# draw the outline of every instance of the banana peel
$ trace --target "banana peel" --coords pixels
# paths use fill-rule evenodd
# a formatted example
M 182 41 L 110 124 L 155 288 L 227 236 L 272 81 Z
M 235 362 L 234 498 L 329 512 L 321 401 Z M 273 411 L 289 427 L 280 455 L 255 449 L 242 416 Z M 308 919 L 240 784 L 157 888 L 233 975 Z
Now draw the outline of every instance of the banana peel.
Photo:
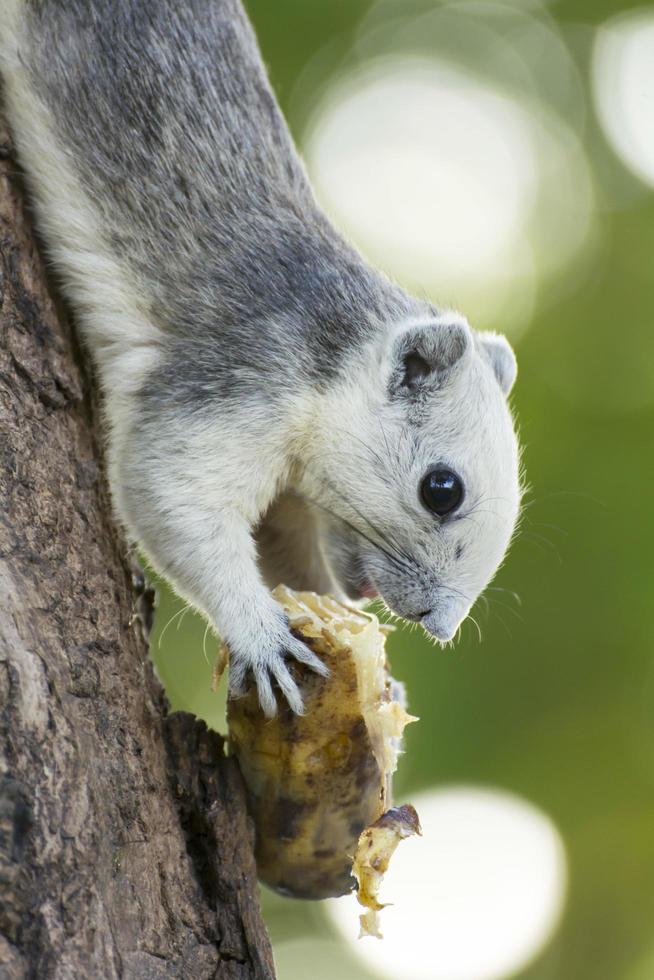
M 360 936 L 371 935 L 379 939 L 383 938 L 379 927 L 379 913 L 386 905 L 379 902 L 378 896 L 384 875 L 388 868 L 390 860 L 400 841 L 415 834 L 421 835 L 419 819 L 414 807 L 408 804 L 392 808 L 387 811 L 360 835 L 353 865 L 353 871 L 358 883 L 357 899 L 366 910 L 360 917 Z

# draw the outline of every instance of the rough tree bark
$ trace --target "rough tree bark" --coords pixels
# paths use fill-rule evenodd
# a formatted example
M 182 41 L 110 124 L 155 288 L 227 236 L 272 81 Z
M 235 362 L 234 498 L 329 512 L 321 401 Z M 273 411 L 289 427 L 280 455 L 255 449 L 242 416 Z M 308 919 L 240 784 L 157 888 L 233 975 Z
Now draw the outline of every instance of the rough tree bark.
M 146 645 L 132 621 L 134 598 L 124 544 L 111 521 L 95 421 L 83 363 L 60 306 L 53 297 L 31 229 L 6 129 L 0 129 L 0 704 L 0 978 L 168 978 L 236 980 L 274 978 L 270 946 L 259 912 L 251 831 L 238 770 L 224 755 L 222 740 L 189 715 L 166 716 L 164 697 L 148 660 Z

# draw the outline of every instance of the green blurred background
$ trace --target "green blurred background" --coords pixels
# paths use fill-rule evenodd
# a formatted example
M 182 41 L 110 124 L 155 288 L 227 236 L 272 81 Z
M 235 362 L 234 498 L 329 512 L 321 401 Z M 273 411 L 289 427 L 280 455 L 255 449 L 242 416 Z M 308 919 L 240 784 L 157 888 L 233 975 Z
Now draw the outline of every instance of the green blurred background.
M 474 611 L 483 636 L 468 621 L 454 650 L 437 651 L 416 633 L 400 631 L 389 641 L 393 671 L 408 684 L 411 710 L 422 720 L 410 728 L 395 786 L 400 798 L 440 785 L 461 784 L 506 789 L 542 809 L 560 832 L 568 859 L 568 888 L 560 926 L 534 961 L 515 976 L 528 980 L 654 980 L 654 618 L 652 610 L 654 395 L 654 9 L 601 0 L 499 3 L 370 2 L 361 0 L 250 0 L 248 7 L 277 93 L 327 211 L 366 254 L 409 287 L 469 312 L 475 326 L 507 332 L 517 350 L 520 372 L 513 400 L 520 427 L 529 492 L 521 531 L 494 585 L 507 591 L 490 591 Z M 223 731 L 223 700 L 209 689 L 217 641 L 162 585 L 153 652 L 174 706 L 195 712 Z M 281 979 L 336 976 L 356 980 L 379 976 L 356 957 L 321 907 L 262 894 Z M 423 117 L 405 125 L 402 103 Z M 451 174 L 445 199 L 434 183 Z M 449 96 L 439 101 L 440 77 L 446 78 Z M 454 124 L 462 105 L 460 141 Z M 364 158 L 372 146 L 378 168 Z M 398 84 L 398 109 L 389 88 Z

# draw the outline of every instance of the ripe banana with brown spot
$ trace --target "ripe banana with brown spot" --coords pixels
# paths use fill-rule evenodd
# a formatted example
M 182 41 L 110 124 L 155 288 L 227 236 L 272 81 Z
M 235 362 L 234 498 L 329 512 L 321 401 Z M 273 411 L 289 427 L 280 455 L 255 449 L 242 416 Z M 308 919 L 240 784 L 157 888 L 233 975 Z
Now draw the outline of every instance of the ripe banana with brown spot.
M 405 710 L 403 688 L 389 677 L 385 653 L 385 638 L 390 628 L 380 624 L 376 616 L 313 593 L 297 593 L 281 585 L 274 592 L 293 629 L 331 670 L 326 679 L 298 665 L 295 669 L 305 702 L 305 715 L 297 716 L 284 703 L 273 720 L 263 717 L 254 687 L 241 697 L 228 702 L 230 750 L 237 758 L 248 790 L 249 802 L 256 829 L 256 857 L 260 879 L 276 891 L 297 897 L 316 899 L 345 894 L 358 886 L 351 871 L 360 836 L 391 807 L 391 776 L 396 766 L 404 726 L 413 719 Z

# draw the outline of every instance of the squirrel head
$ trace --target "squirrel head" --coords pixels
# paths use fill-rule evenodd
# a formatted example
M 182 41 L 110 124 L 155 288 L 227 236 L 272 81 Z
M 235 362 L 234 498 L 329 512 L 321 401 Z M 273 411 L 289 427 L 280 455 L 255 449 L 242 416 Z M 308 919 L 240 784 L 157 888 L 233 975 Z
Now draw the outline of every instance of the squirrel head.
M 445 311 L 385 325 L 349 365 L 336 385 L 323 395 L 318 452 L 307 476 L 307 495 L 321 504 L 326 556 L 337 579 L 351 599 L 380 595 L 393 612 L 422 626 L 440 641 L 450 640 L 502 562 L 516 524 L 521 497 L 518 444 L 507 399 L 516 377 L 516 361 L 508 342 L 499 335 L 474 332 L 459 313 Z

